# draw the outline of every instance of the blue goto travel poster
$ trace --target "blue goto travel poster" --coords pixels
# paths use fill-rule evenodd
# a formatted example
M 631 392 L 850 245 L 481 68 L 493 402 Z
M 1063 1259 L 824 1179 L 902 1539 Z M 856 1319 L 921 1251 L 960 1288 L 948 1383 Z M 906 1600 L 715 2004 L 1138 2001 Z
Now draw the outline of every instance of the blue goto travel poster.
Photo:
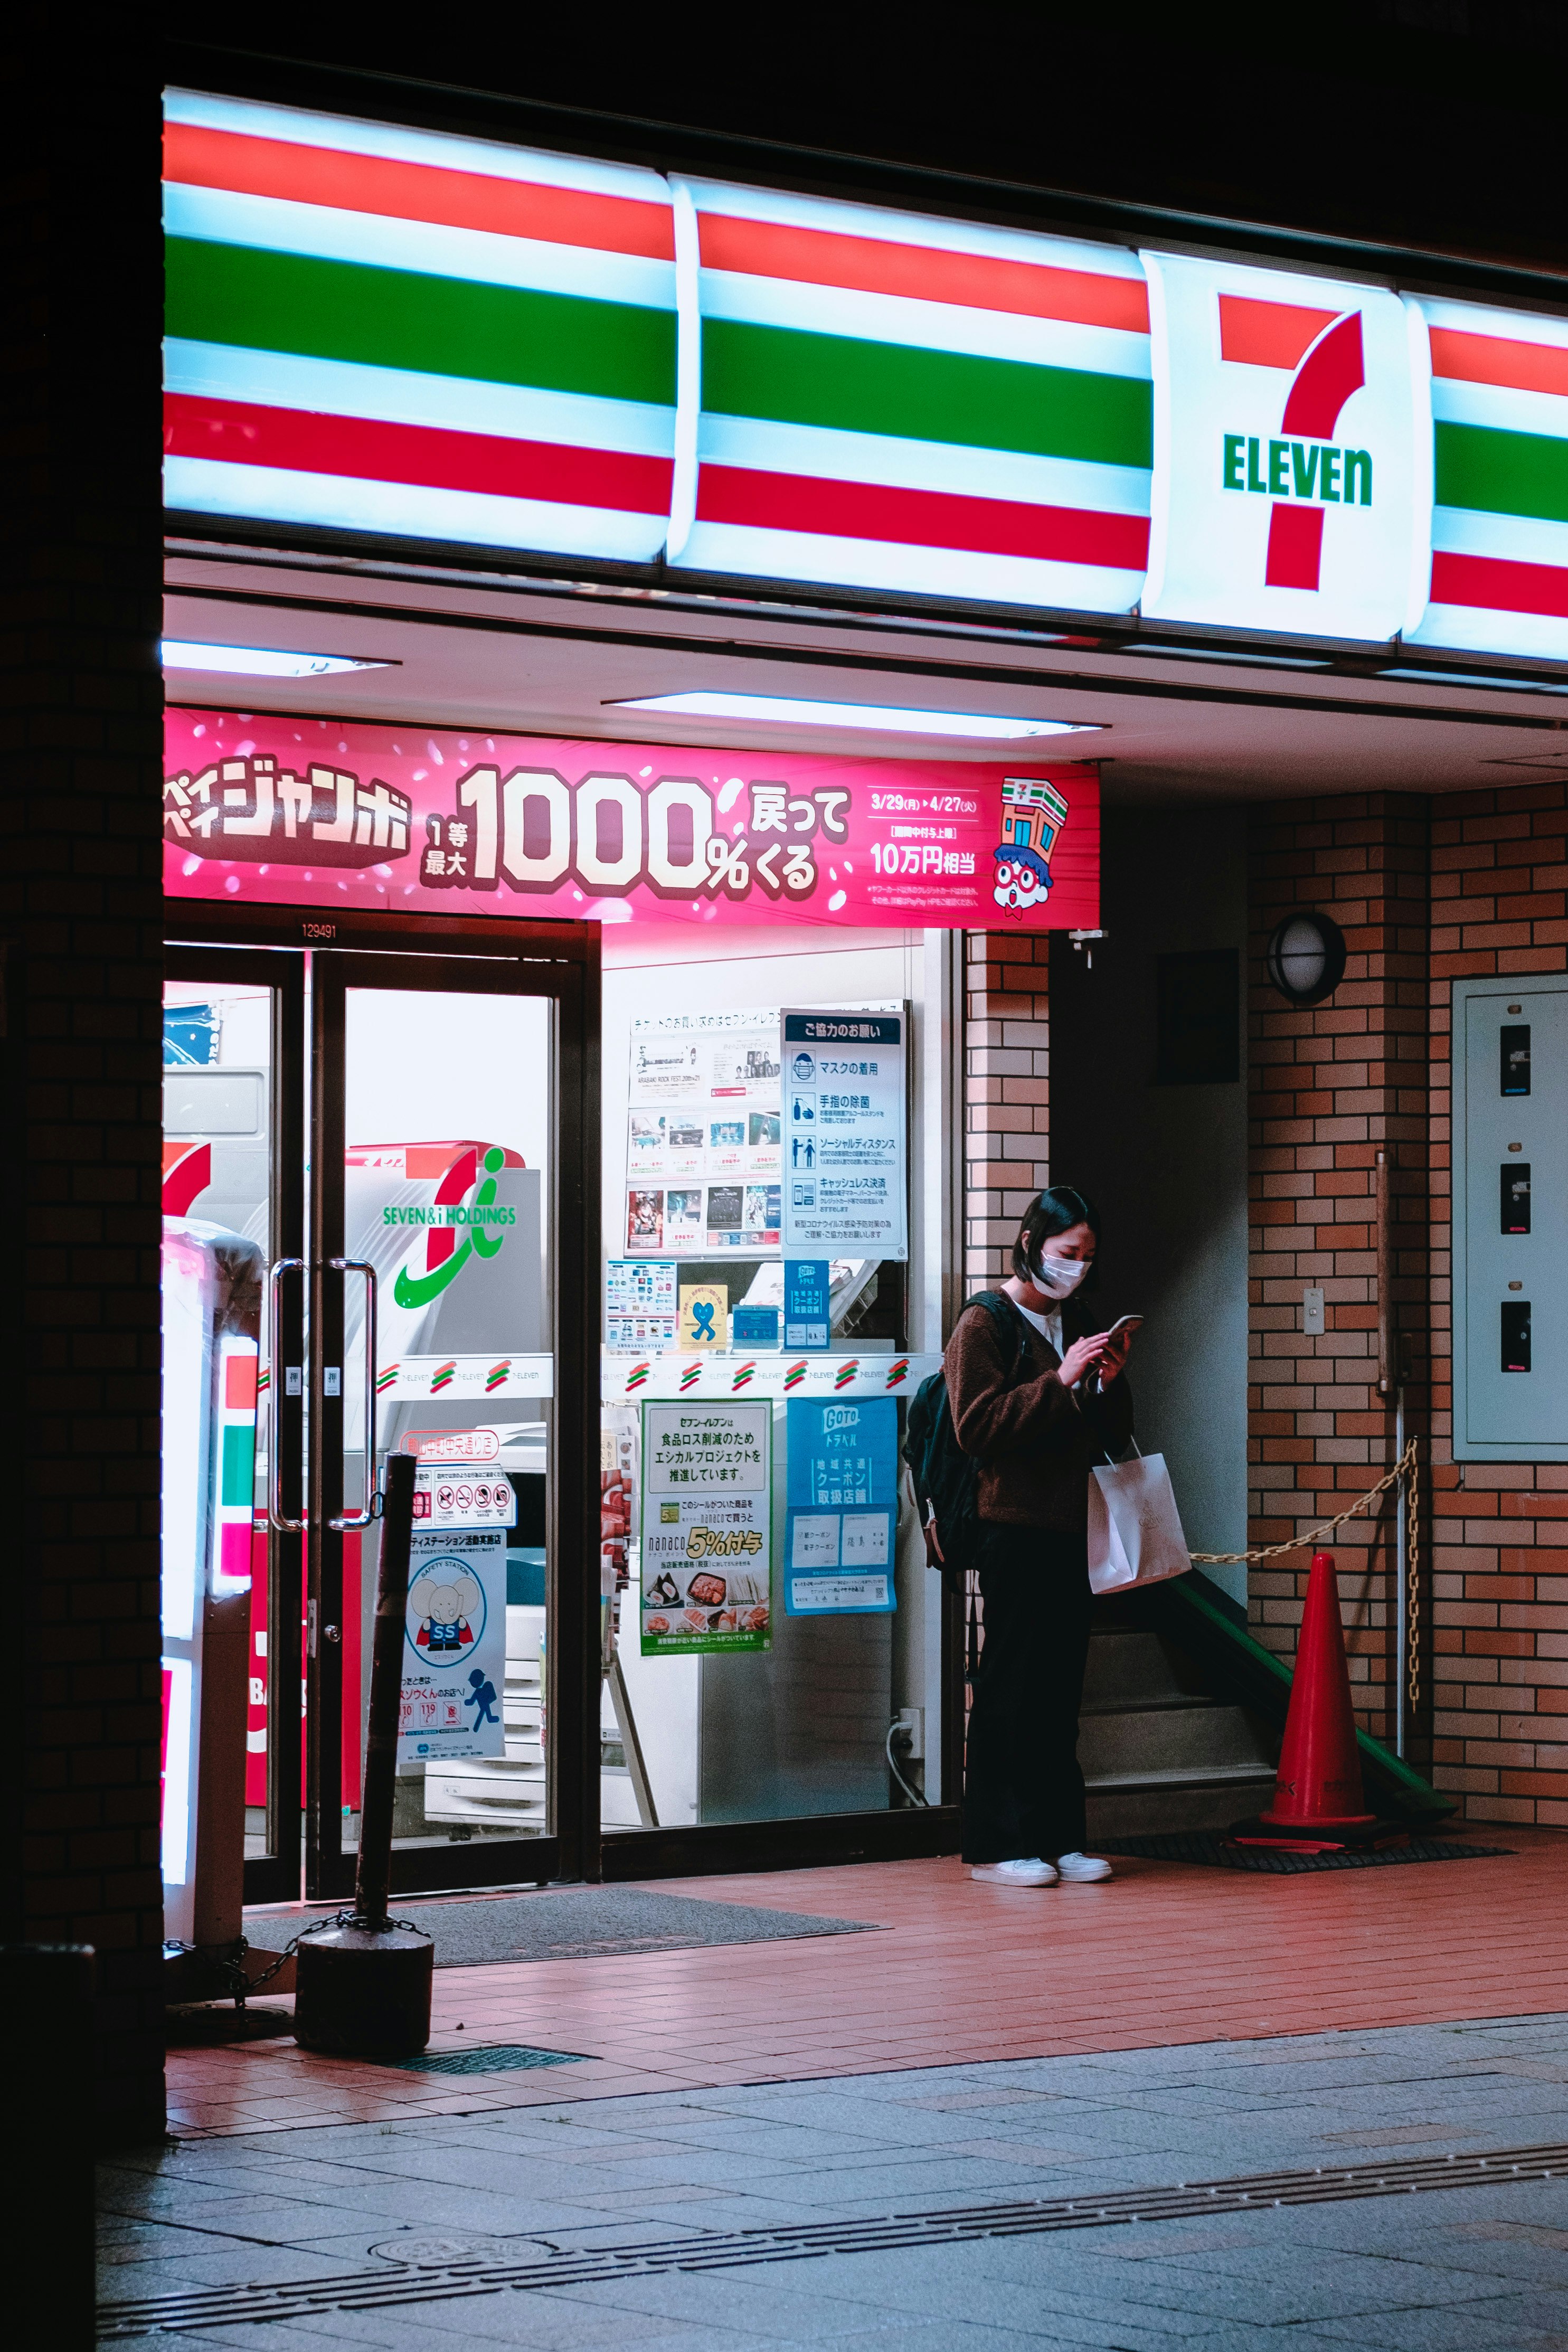
M 898 1469 L 898 1408 L 891 1397 L 846 1400 L 790 1398 L 787 1406 L 787 1481 L 784 1583 L 786 1614 L 886 1612 L 895 1609 L 894 1566 Z

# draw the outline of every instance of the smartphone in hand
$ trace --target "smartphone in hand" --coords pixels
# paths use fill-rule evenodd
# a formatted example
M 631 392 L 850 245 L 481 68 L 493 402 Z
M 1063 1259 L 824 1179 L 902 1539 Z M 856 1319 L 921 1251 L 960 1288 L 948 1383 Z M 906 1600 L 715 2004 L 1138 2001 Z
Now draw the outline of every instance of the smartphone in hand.
M 1108 1341 L 1114 1341 L 1123 1335 L 1130 1341 L 1145 1318 L 1140 1314 L 1130 1314 L 1120 1317 L 1106 1335 Z M 1098 1393 L 1104 1386 L 1100 1370 L 1097 1368 L 1092 1377 L 1094 1390 Z

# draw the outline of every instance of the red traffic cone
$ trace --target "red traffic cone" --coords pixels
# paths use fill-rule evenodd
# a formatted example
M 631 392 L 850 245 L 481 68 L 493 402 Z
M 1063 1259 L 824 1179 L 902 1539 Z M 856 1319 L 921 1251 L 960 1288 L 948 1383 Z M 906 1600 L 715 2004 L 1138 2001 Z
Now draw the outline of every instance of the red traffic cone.
M 1397 1823 L 1383 1821 L 1365 1810 L 1333 1556 L 1321 1550 L 1313 1556 L 1273 1802 L 1261 1815 L 1235 1826 L 1229 1834 L 1237 1843 L 1321 1852 L 1402 1842 L 1406 1833 Z

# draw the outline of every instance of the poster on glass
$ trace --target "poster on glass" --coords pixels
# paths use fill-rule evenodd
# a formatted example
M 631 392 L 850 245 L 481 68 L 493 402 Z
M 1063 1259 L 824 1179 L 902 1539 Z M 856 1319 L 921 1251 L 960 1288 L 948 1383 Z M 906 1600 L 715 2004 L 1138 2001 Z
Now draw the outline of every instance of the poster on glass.
M 772 1406 L 672 1401 L 650 1403 L 643 1408 L 643 1473 L 641 1493 L 641 1651 L 644 1657 L 670 1653 L 763 1650 L 771 1647 Z

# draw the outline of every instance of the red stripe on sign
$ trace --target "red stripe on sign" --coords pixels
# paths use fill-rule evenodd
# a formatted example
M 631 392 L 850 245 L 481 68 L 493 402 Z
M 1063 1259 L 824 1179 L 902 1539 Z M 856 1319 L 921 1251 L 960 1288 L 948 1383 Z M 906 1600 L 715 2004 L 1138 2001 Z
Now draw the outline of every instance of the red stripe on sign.
M 672 471 L 670 459 L 187 395 L 168 394 L 164 409 L 164 445 L 171 455 L 648 514 L 668 513 Z
M 1293 371 L 1318 335 L 1340 314 L 1333 310 L 1321 310 L 1220 293 L 1218 297 L 1222 360 Z
M 668 205 L 567 189 L 172 122 L 165 127 L 164 178 L 181 184 L 668 260 L 674 257 L 672 217 Z
M 1266 585 L 1317 591 L 1320 586 L 1323 509 L 1319 506 L 1276 504 L 1272 507 L 1266 560 Z
M 1150 332 L 1145 286 L 1138 279 L 926 247 L 706 213 L 700 219 L 700 258 L 705 268 L 1146 333 Z
M 1434 602 L 1479 608 L 1568 618 L 1568 568 L 1457 553 L 1434 552 L 1430 595 Z
M 1434 327 L 1429 330 L 1433 376 L 1568 396 L 1568 349 L 1536 344 Z
M 1146 569 L 1149 525 L 1147 518 L 780 474 L 705 464 L 699 477 L 698 520 L 731 525 L 1134 570 Z

